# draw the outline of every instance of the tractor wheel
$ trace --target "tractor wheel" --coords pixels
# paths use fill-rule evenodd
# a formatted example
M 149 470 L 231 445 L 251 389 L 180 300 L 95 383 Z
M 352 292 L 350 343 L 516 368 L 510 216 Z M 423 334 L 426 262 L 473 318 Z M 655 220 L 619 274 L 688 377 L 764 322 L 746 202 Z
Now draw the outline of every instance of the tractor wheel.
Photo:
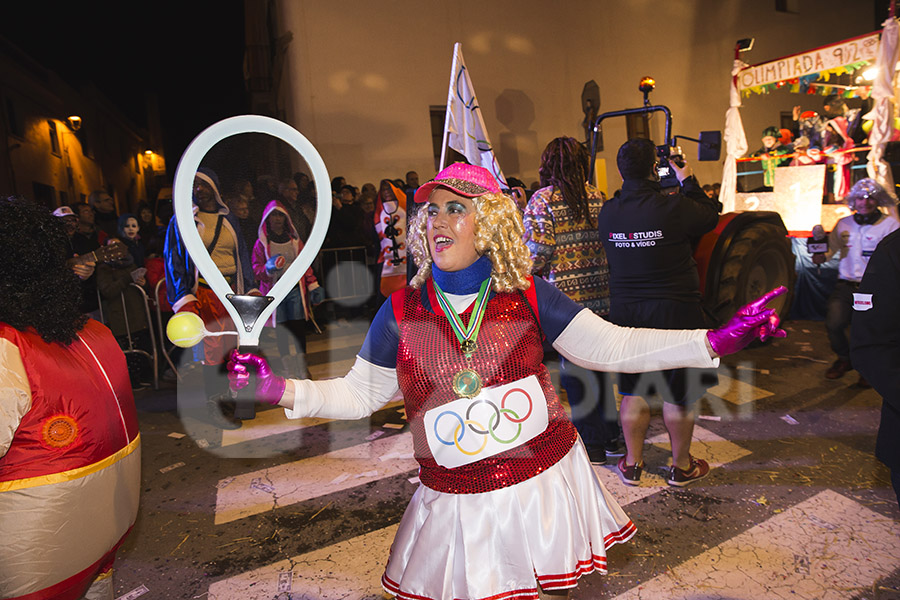
M 715 302 L 711 304 L 713 314 L 720 323 L 727 321 L 738 309 L 776 287 L 782 285 L 788 288 L 788 292 L 770 302 L 768 306 L 775 309 L 781 318 L 785 319 L 790 308 L 796 275 L 795 270 L 795 258 L 792 252 L 789 238 L 785 237 L 783 230 L 771 223 L 755 222 L 736 234 L 727 250 L 724 258 Z

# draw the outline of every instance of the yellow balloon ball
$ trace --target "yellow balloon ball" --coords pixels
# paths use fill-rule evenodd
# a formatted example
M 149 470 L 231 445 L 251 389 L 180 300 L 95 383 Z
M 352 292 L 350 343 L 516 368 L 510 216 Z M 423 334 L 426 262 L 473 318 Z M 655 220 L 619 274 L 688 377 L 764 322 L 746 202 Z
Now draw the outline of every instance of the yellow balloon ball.
M 205 328 L 202 319 L 194 313 L 190 312 L 180 312 L 171 317 L 167 325 L 166 330 L 167 337 L 174 345 L 184 348 L 189 348 L 199 343 L 205 335 Z

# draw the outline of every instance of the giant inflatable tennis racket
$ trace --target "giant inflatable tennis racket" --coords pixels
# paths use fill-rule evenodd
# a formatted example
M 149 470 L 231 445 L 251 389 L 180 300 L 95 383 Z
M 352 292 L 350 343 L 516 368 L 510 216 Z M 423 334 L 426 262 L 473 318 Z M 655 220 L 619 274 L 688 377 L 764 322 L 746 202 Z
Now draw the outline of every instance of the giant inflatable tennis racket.
M 282 300 L 297 284 L 318 253 L 324 241 L 331 215 L 331 196 L 330 181 L 324 162 L 312 144 L 295 129 L 276 119 L 258 115 L 244 115 L 229 118 L 214 124 L 203 131 L 188 146 L 177 166 L 173 194 L 173 206 L 177 227 L 186 249 L 202 276 L 225 307 L 236 327 L 239 346 L 257 346 L 263 326 Z M 261 133 L 273 136 L 289 144 L 309 164 L 317 193 L 317 209 L 312 231 L 301 252 L 269 292 L 269 296 L 236 295 L 218 269 L 202 241 L 194 220 L 192 193 L 194 179 L 202 160 L 215 145 L 226 138 L 243 133 Z M 166 333 L 173 343 L 186 347 L 196 344 L 206 335 L 236 334 L 232 332 L 212 333 L 205 330 L 201 319 L 192 313 L 184 312 L 171 317 Z

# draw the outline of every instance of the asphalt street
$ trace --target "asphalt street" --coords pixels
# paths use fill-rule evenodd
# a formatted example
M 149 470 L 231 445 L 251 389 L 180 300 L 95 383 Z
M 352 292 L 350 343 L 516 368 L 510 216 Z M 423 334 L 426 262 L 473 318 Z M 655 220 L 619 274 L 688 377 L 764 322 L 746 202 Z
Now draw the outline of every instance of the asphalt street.
M 855 371 L 834 382 L 822 376 L 832 359 L 822 323 L 810 321 L 787 321 L 788 337 L 723 359 L 719 385 L 704 398 L 691 450 L 714 466 L 708 477 L 685 488 L 669 488 L 661 477 L 670 453 L 659 415 L 654 416 L 645 451 L 646 472 L 639 487 L 624 487 L 611 464 L 594 469 L 637 526 L 638 534 L 629 542 L 608 551 L 609 573 L 584 575 L 571 598 L 660 599 L 900 599 L 900 513 L 887 468 L 873 457 L 881 400 L 875 390 L 858 387 Z M 400 398 L 365 420 L 337 422 L 321 419 L 285 420 L 282 410 L 258 408 L 257 417 L 233 432 L 218 430 L 191 416 L 199 398 L 199 370 L 181 365 L 182 381 L 135 393 L 142 435 L 143 486 L 139 519 L 118 555 L 115 577 L 117 599 L 384 599 L 379 581 L 394 532 L 417 483 L 410 436 Z M 368 322 L 339 320 L 308 336 L 310 373 L 317 379 L 346 374 L 362 341 Z

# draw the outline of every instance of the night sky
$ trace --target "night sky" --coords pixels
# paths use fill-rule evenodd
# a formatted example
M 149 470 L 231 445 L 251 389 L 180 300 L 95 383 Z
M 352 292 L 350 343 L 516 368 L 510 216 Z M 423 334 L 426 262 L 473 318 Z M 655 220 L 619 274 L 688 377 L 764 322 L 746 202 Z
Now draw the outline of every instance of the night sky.
M 168 170 L 172 173 L 185 146 L 207 126 L 223 118 L 247 112 L 243 80 L 244 24 L 242 0 L 219 0 L 208 2 L 195 0 L 159 1 L 150 3 L 114 2 L 57 3 L 34 0 L 6 1 L 0 13 L 0 33 L 41 64 L 55 72 L 75 88 L 86 82 L 93 82 L 137 127 L 147 127 L 146 97 L 151 94 L 158 94 Z

